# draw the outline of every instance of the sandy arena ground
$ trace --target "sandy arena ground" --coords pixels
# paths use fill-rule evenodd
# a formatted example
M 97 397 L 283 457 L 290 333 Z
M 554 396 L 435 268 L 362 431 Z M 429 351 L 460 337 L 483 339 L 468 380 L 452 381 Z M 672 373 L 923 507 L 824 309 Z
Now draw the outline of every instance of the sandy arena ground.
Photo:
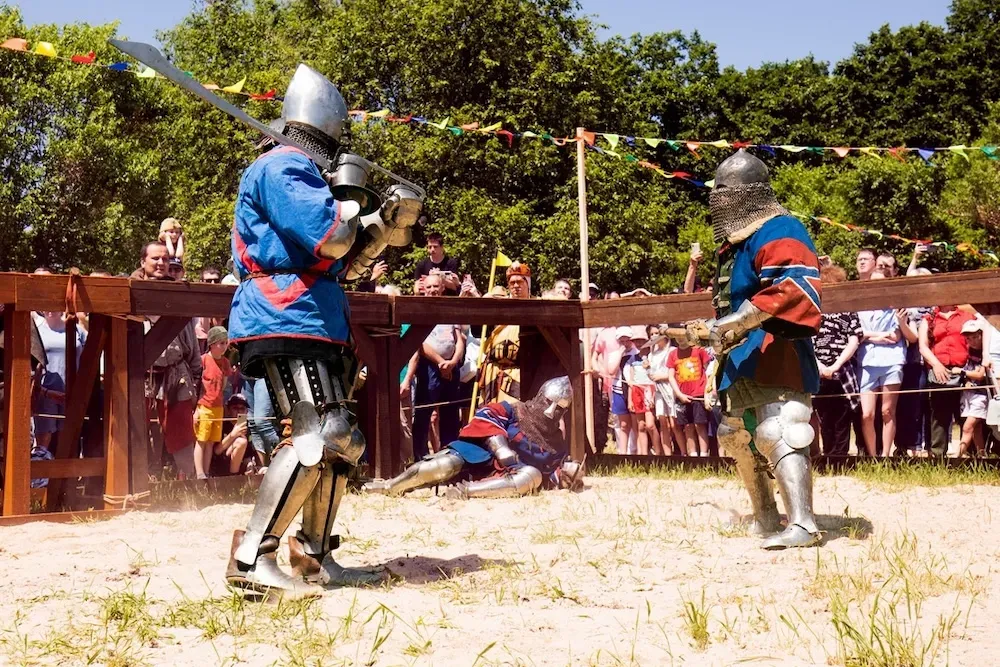
M 341 564 L 383 566 L 398 576 L 378 589 L 338 589 L 311 603 L 249 603 L 229 593 L 222 582 L 232 530 L 246 523 L 251 506 L 231 503 L 187 512 L 132 513 L 103 523 L 38 524 L 1 528 L 0 664 L 224 665 L 424 665 L 731 664 L 994 665 L 1000 644 L 995 622 L 1000 608 L 996 567 L 1000 536 L 992 527 L 992 506 L 1000 503 L 1000 486 L 962 486 L 892 490 L 844 477 L 819 478 L 815 503 L 828 539 L 822 548 L 770 553 L 757 549 L 757 541 L 729 523 L 734 510 L 747 508 L 742 489 L 732 477 L 679 481 L 636 478 L 588 478 L 588 489 L 578 494 L 557 492 L 524 499 L 460 502 L 421 493 L 401 500 L 349 495 L 337 524 L 345 539 L 339 555 Z

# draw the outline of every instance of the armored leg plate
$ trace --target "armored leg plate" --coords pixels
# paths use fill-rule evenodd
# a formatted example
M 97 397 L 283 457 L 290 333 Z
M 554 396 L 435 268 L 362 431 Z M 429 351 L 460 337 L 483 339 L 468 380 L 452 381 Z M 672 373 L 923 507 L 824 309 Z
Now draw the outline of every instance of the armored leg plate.
M 234 531 L 230 560 L 226 575 L 228 585 L 260 594 L 269 595 L 277 594 L 288 599 L 322 596 L 323 588 L 300 578 L 288 575 L 277 565 L 277 541 L 272 539 L 261 546 L 261 551 L 251 566 L 247 566 L 236 559 L 236 551 L 244 536 L 244 531 Z
M 719 427 L 718 436 L 720 444 L 735 461 L 738 472 L 750 497 L 754 517 L 750 527 L 751 534 L 760 536 L 773 534 L 781 529 L 780 520 L 770 480 L 764 470 L 759 466 L 749 446 L 751 438 L 750 434 L 743 426 L 742 419 L 727 417 Z

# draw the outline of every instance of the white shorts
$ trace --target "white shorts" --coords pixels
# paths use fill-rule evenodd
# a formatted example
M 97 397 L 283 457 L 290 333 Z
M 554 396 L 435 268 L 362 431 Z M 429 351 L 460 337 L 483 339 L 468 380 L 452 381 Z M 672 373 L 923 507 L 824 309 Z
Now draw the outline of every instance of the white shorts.
M 897 385 L 902 383 L 903 368 L 901 364 L 899 365 L 870 367 L 862 366 L 861 370 L 860 387 L 860 392 L 875 392 L 880 390 L 887 385 Z
M 960 415 L 962 418 L 971 417 L 986 419 L 987 415 L 988 397 L 983 391 L 963 391 L 960 398 Z
M 663 391 L 658 387 L 655 392 L 655 416 L 660 417 L 667 416 L 671 418 L 676 418 L 677 414 L 677 410 L 676 401 L 671 390 L 667 393 Z

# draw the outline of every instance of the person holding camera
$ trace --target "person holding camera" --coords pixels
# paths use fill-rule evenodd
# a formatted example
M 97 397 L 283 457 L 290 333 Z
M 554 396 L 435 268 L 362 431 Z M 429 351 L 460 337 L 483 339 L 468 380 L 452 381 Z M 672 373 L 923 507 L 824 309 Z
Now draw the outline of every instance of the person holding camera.
M 457 259 L 446 255 L 444 248 L 442 234 L 435 232 L 431 232 L 427 235 L 426 247 L 429 256 L 416 265 L 414 273 L 416 284 L 415 293 L 422 293 L 424 277 L 434 272 L 442 274 L 444 288 L 443 295 L 448 296 L 458 296 L 461 289 L 461 280 L 459 276 L 459 263 Z

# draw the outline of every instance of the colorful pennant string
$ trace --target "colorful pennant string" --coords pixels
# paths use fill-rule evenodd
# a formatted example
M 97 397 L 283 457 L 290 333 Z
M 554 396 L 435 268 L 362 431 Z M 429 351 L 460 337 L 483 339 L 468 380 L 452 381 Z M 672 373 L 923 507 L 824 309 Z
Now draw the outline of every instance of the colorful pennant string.
M 937 166 L 929 159 L 936 153 L 949 153 L 960 156 L 970 162 L 969 152 L 980 152 L 990 159 L 1000 159 L 1000 147 L 994 145 L 978 146 L 955 145 L 946 147 L 919 148 L 902 146 L 896 147 L 885 147 L 869 146 L 861 147 L 839 146 L 811 146 L 784 144 L 780 145 L 724 140 L 702 141 L 655 138 L 596 132 L 587 132 L 588 143 L 593 143 L 588 137 L 595 137 L 603 140 L 614 150 L 621 141 L 631 146 L 641 142 L 654 149 L 662 143 L 667 143 L 672 149 L 677 150 L 682 146 L 697 158 L 703 157 L 700 152 L 704 147 L 728 149 L 751 148 L 776 156 L 778 151 L 794 154 L 809 153 L 820 155 L 831 153 L 841 159 L 846 158 L 852 154 L 865 155 L 880 159 L 887 155 L 904 162 L 906 154 L 916 154 L 929 166 Z
M 969 151 L 981 153 L 991 160 L 1000 160 L 1000 147 L 992 145 L 980 146 L 955 145 L 946 147 L 912 148 L 908 147 L 840 147 L 758 144 L 728 140 L 698 141 L 634 136 L 586 131 L 579 137 L 558 137 L 548 132 L 523 131 L 519 132 L 503 129 L 501 121 L 482 126 L 479 122 L 452 126 L 450 116 L 436 122 L 420 116 L 394 116 L 388 108 L 374 111 L 356 110 L 349 112 L 354 122 L 386 122 L 413 125 L 424 125 L 459 136 L 472 133 L 496 136 L 512 147 L 515 139 L 540 139 L 559 147 L 583 139 L 588 150 L 629 162 L 653 171 L 665 179 L 685 181 L 699 188 L 713 188 L 714 180 L 702 181 L 686 172 L 666 170 L 656 164 L 618 150 L 622 143 L 635 148 L 640 142 L 653 149 L 664 143 L 675 152 L 684 147 L 697 158 L 701 158 L 700 150 L 705 147 L 724 149 L 753 148 L 776 156 L 778 149 L 792 154 L 805 152 L 820 154 L 831 152 L 841 159 L 856 153 L 881 159 L 885 154 L 902 161 L 906 153 L 914 153 L 930 167 L 938 166 L 930 159 L 937 153 L 952 153 L 970 161 Z M 138 68 L 126 62 L 117 62 L 106 65 L 97 63 L 95 51 L 62 57 L 52 43 L 40 41 L 30 51 L 28 41 L 22 38 L 12 37 L 0 43 L 0 49 L 63 60 L 74 64 L 96 66 L 146 79 L 160 77 L 153 69 L 143 66 Z M 950 244 L 944 241 L 927 241 L 907 238 L 832 220 L 826 217 L 793 212 L 791 214 L 805 221 L 814 221 L 849 231 L 908 244 L 924 244 L 969 254 L 1000 263 L 1000 254 L 991 250 L 977 248 L 968 243 Z M 203 84 L 206 89 L 241 95 L 256 101 L 283 101 L 274 88 L 261 94 L 243 91 L 248 77 L 243 77 L 239 82 L 223 87 L 213 83 Z M 607 143 L 610 149 L 597 145 L 598 137 Z
M 27 39 L 13 37 L 0 44 L 0 48 L 70 62 L 74 64 L 96 66 L 122 73 L 132 73 L 138 78 L 145 79 L 162 78 L 154 69 L 143 66 L 133 66 L 126 62 L 118 62 L 107 65 L 96 63 L 96 54 L 93 50 L 86 54 L 74 54 L 69 57 L 60 56 L 56 47 L 50 42 L 40 41 L 34 44 L 34 48 L 29 51 Z M 243 90 L 248 77 L 246 77 L 231 85 L 223 87 L 210 83 L 204 85 L 207 89 L 242 95 L 256 101 L 282 101 L 281 97 L 277 96 L 276 90 L 270 90 L 263 94 L 249 93 Z
M 851 232 L 865 234 L 882 240 L 889 239 L 909 245 L 924 244 L 988 259 L 996 263 L 1000 263 L 1000 254 L 989 249 L 981 249 L 964 242 L 956 244 L 952 244 L 942 241 L 912 239 L 895 234 L 888 234 L 879 230 L 870 229 L 847 223 L 838 222 L 826 217 L 813 215 L 790 211 L 790 213 L 804 221 L 813 221 L 832 226 Z M 714 187 L 714 180 L 702 181 L 685 172 L 667 172 L 654 163 L 640 159 L 628 154 L 622 156 L 617 153 L 594 145 L 589 149 L 600 154 L 609 155 L 630 162 L 634 162 L 639 166 L 651 170 L 668 179 L 679 179 L 701 188 L 710 189 Z

